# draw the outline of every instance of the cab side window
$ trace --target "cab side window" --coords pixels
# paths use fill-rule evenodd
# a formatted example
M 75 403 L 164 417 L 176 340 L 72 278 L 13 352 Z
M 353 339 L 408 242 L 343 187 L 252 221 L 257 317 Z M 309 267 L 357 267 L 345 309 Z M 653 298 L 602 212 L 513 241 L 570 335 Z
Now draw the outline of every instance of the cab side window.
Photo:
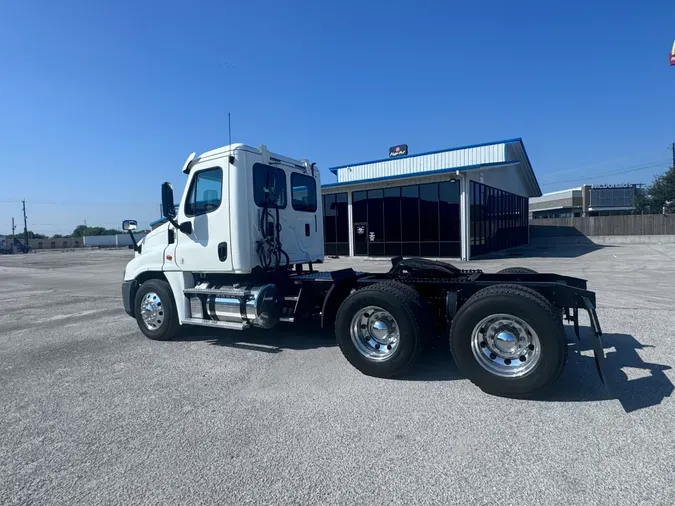
M 253 166 L 253 175 L 254 201 L 258 207 L 263 207 L 266 205 L 272 208 L 280 208 L 282 209 L 286 207 L 286 175 L 283 169 L 256 162 Z
M 221 168 L 213 168 L 200 171 L 196 173 L 193 178 L 185 205 L 185 214 L 188 216 L 196 216 L 208 213 L 215 210 L 220 206 L 222 199 L 222 185 L 223 173 Z
M 317 203 L 316 182 L 314 178 L 294 171 L 291 175 L 292 199 L 292 206 L 294 210 L 309 212 L 315 212 L 317 209 Z

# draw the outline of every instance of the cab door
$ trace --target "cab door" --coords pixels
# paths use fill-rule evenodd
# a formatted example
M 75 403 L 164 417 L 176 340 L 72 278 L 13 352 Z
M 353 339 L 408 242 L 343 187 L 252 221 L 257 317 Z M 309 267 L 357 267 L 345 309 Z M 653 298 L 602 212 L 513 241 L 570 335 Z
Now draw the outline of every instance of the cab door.
M 184 194 L 177 217 L 179 223 L 191 222 L 193 231 L 189 234 L 176 230 L 175 262 L 180 270 L 195 272 L 231 272 L 233 267 L 231 252 L 228 187 L 229 164 L 226 158 L 214 161 L 198 164 L 191 169 L 188 191 Z
M 318 174 L 314 175 L 293 171 L 290 174 L 290 196 L 291 204 L 288 214 L 293 225 L 289 228 L 293 235 L 292 240 L 299 255 L 296 261 L 305 262 L 323 258 L 323 251 L 324 243 L 322 214 L 318 213 L 320 193 L 320 183 L 318 179 Z

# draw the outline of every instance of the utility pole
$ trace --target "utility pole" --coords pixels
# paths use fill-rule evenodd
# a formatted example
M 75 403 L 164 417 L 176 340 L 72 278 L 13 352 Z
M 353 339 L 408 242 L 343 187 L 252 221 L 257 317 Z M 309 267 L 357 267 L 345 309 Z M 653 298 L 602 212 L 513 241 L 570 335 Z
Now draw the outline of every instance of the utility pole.
M 27 247 L 29 244 L 29 240 L 27 226 L 27 220 L 25 204 L 25 200 L 22 201 L 23 209 L 24 225 L 25 243 Z
M 15 229 L 16 229 L 14 217 L 12 217 L 12 236 L 13 240 L 15 236 Z
M 673 163 L 672 167 L 675 168 L 675 142 L 673 142 L 670 149 L 672 150 L 673 158 Z

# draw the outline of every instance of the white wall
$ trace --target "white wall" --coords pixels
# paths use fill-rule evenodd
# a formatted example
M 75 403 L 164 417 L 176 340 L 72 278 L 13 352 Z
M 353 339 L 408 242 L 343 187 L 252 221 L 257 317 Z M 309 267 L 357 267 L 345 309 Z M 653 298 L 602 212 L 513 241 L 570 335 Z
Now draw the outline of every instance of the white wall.
M 528 189 L 524 182 L 516 165 L 513 166 L 499 167 L 484 169 L 479 169 L 468 171 L 468 175 L 470 180 L 512 193 L 526 197 L 528 196 Z M 483 180 L 479 177 L 483 173 Z
M 505 161 L 505 143 L 488 145 L 412 156 L 396 159 L 390 159 L 340 168 L 337 172 L 338 182 L 347 182 L 394 176 L 411 175 L 421 172 L 457 168 L 481 164 L 500 163 Z
M 131 246 L 132 242 L 129 234 L 120 234 L 116 235 L 96 236 L 83 236 L 83 246 L 88 247 L 122 247 Z M 137 241 L 139 241 L 147 234 L 143 233 L 135 233 L 134 235 Z

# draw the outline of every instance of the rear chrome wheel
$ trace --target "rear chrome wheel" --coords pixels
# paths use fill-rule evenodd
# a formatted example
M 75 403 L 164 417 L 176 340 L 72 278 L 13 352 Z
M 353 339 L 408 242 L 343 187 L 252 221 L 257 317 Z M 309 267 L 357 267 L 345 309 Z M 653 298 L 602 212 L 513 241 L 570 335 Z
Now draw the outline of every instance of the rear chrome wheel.
M 564 328 L 553 305 L 539 293 L 523 285 L 497 284 L 478 291 L 465 302 L 452 320 L 450 336 L 451 351 L 456 365 L 471 381 L 485 391 L 497 395 L 520 397 L 527 396 L 550 385 L 562 372 L 567 356 L 567 348 Z
M 384 378 L 389 378 L 402 375 L 418 360 L 424 341 L 429 336 L 429 310 L 423 297 L 413 288 L 400 282 L 390 281 L 382 281 L 359 289 L 347 296 L 336 313 L 335 324 L 337 342 L 344 356 L 353 366 L 366 375 Z
M 527 322 L 513 315 L 507 314 L 494 314 L 483 319 L 474 327 L 471 337 L 471 346 L 473 354 L 479 364 L 488 371 L 500 377 L 513 378 L 525 376 L 537 367 L 541 354 L 541 346 L 537 334 Z
M 381 361 L 389 359 L 395 352 L 400 339 L 399 327 L 393 316 L 387 311 L 377 306 L 368 306 L 356 312 L 351 320 L 350 331 L 351 340 L 358 351 L 364 356 L 372 360 Z

